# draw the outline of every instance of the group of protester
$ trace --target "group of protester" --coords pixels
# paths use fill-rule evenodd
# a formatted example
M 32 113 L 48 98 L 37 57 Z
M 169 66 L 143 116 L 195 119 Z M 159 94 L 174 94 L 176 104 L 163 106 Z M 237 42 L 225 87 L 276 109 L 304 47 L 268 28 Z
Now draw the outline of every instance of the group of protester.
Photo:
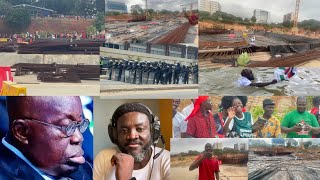
M 307 101 L 306 97 L 298 97 L 296 103 L 296 109 L 287 113 L 281 121 L 274 114 L 275 104 L 273 100 L 268 98 L 264 99 L 262 106 L 265 113 L 257 119 L 253 119 L 251 113 L 246 110 L 247 96 L 226 96 L 222 97 L 219 112 L 215 114 L 212 114 L 212 103 L 209 96 L 199 96 L 198 99 L 192 100 L 192 103 L 184 108 L 181 112 L 177 111 L 180 101 L 179 99 L 173 99 L 173 132 L 175 139 L 180 137 L 185 138 L 191 137 L 198 138 L 244 138 L 281 138 L 283 133 L 288 138 L 306 138 L 317 137 L 320 132 L 319 122 L 320 118 L 319 113 L 320 97 L 313 97 L 313 103 L 314 107 L 308 113 L 307 108 Z
M 39 31 L 32 33 L 29 32 L 17 34 L 14 34 L 0 33 L 0 38 L 7 38 L 8 40 L 9 41 L 18 42 L 22 41 L 31 43 L 35 40 L 40 39 L 67 39 L 71 41 L 73 40 L 90 39 L 96 40 L 97 39 L 103 40 L 105 39 L 105 35 L 103 34 L 90 34 L 84 31 L 78 32 L 77 31 L 71 32 L 60 32 L 56 33 L 48 32 L 37 32 Z
M 188 81 L 191 79 L 193 84 L 198 84 L 198 64 L 187 66 L 182 64 L 178 61 L 176 65 L 167 63 L 163 61 L 156 61 L 152 62 L 148 61 L 144 61 L 118 60 L 109 60 L 106 62 L 101 61 L 100 65 L 101 73 L 103 69 L 107 71 L 107 76 L 108 80 L 119 81 L 134 84 L 192 84 Z

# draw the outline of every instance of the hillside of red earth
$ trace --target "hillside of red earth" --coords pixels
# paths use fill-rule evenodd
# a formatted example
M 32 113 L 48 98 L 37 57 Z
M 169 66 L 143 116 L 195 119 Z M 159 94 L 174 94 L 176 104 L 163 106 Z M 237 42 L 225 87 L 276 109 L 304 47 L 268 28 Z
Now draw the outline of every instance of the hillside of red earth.
M 46 32 L 50 32 L 54 33 L 57 32 L 71 32 L 75 31 L 79 32 L 86 31 L 87 27 L 93 24 L 93 20 L 75 20 L 55 19 L 32 19 L 31 22 L 30 26 L 28 27 L 26 31 L 31 32 L 39 31 Z M 0 32 L 10 32 L 9 28 L 4 24 L 4 20 L 0 17 Z
M 218 27 L 217 26 L 224 28 L 222 29 L 232 29 L 236 31 L 244 31 L 248 30 L 246 26 L 235 23 L 236 24 L 226 24 L 218 22 L 206 20 L 206 21 L 199 22 L 199 29 L 206 28 Z M 271 29 L 267 29 L 264 27 L 260 25 L 249 26 L 250 29 L 258 30 L 262 31 L 261 30 L 271 31 L 275 33 L 284 34 L 293 35 L 293 32 L 290 30 L 292 29 L 284 28 L 280 28 L 274 27 Z M 299 33 L 294 35 L 299 36 L 300 36 L 312 38 L 320 38 L 320 32 L 313 32 L 311 33 L 302 29 L 299 29 Z

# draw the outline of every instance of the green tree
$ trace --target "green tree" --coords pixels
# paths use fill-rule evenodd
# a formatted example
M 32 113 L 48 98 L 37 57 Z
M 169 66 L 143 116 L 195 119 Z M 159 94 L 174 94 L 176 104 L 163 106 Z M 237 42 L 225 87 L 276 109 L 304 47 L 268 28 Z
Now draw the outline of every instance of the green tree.
M 97 12 L 105 12 L 105 0 L 96 0 L 96 6 Z
M 167 14 L 172 14 L 174 12 L 164 9 L 163 9 L 158 13 L 166 15 Z
M 105 21 L 105 17 L 104 12 L 98 12 L 97 15 L 96 19 L 94 23 L 95 27 L 96 27 L 97 31 L 102 32 L 100 31 L 104 30 Z
M 91 25 L 92 26 L 88 26 L 86 29 L 87 34 L 94 35 L 92 34 L 96 34 L 97 30 L 95 26 Z
M 251 22 L 256 23 L 257 20 L 255 16 L 252 16 L 251 18 Z
M 75 10 L 74 10 L 76 15 L 80 15 L 85 16 L 94 15 L 96 11 L 95 6 L 95 1 L 93 0 L 77 0 L 75 3 Z
M 145 13 L 144 12 L 144 10 L 138 5 L 132 5 L 130 10 L 133 15 L 137 15 Z
M 0 0 L 0 15 L 5 15 L 12 10 L 12 5 L 6 1 L 4 0 Z
M 290 22 L 291 21 L 286 21 L 282 23 L 283 27 L 290 28 L 294 27 L 293 26 L 293 22 L 292 21 Z
M 13 9 L 9 12 L 8 13 L 5 18 L 5 24 L 9 27 L 14 31 L 17 32 L 21 32 L 27 28 L 30 25 L 31 21 L 31 16 L 29 12 L 24 8 L 17 8 Z

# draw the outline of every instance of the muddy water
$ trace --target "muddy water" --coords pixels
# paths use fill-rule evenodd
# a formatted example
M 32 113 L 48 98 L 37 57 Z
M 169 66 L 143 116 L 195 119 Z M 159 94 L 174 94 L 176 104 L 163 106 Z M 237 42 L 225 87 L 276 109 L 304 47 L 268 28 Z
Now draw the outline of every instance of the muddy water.
M 282 81 L 275 84 L 270 85 L 263 87 L 240 87 L 237 85 L 237 81 L 241 76 L 240 74 L 243 68 L 220 68 L 208 69 L 200 71 L 199 93 L 203 95 L 205 94 L 214 95 L 250 95 L 255 96 L 288 95 L 319 95 L 320 83 L 320 68 L 305 68 L 299 67 L 297 75 L 293 76 L 289 81 Z M 251 68 L 254 74 L 255 78 L 254 82 L 267 82 L 271 81 L 275 78 L 274 73 L 274 68 Z

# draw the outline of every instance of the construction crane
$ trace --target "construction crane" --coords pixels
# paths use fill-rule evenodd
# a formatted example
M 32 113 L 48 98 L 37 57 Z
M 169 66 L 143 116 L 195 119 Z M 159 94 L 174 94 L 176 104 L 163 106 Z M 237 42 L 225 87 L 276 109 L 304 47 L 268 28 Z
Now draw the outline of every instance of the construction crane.
M 294 33 L 298 33 L 298 18 L 299 12 L 300 0 L 296 0 L 295 12 L 294 17 L 294 22 L 292 30 Z

